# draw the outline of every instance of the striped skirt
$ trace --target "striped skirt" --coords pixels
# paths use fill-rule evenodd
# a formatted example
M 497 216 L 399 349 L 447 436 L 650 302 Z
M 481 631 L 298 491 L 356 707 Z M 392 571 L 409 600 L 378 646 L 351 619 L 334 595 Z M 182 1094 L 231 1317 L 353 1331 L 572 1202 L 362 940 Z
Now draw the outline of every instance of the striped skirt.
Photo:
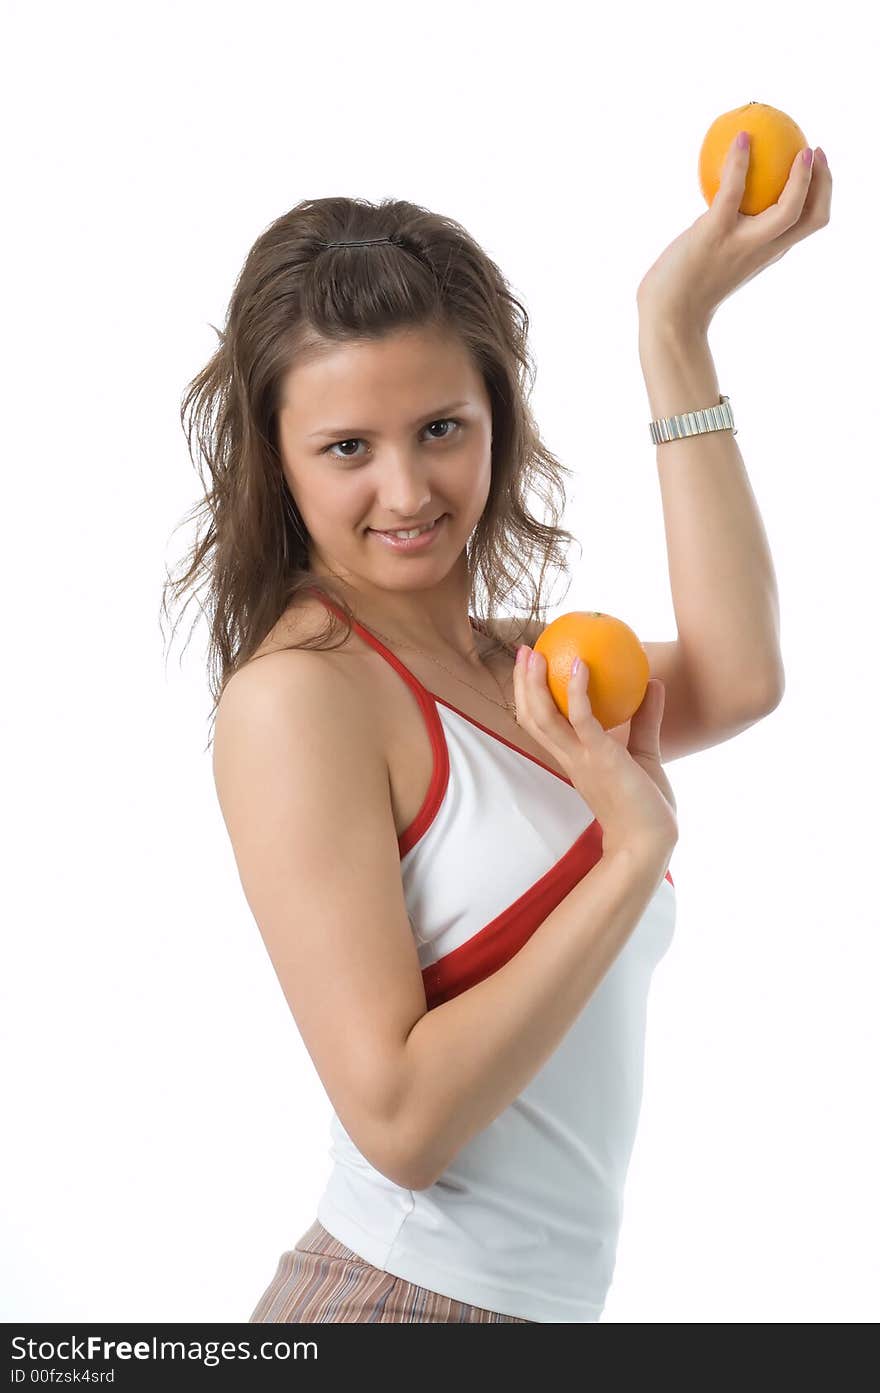
M 295 1323 L 388 1323 L 473 1323 L 492 1322 L 533 1323 L 523 1318 L 502 1314 L 441 1295 L 374 1267 L 337 1240 L 316 1220 L 290 1251 L 282 1253 L 274 1277 L 256 1305 L 248 1323 L 274 1322 Z

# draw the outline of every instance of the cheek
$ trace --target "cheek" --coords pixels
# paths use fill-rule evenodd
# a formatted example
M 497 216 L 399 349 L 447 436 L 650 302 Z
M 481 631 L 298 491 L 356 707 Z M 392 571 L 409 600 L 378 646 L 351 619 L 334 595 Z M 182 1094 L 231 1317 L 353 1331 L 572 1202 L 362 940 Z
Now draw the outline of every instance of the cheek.
M 473 461 L 469 474 L 467 485 L 469 492 L 473 495 L 477 512 L 482 515 L 488 501 L 491 488 L 491 458 L 482 456 Z
M 363 476 L 358 477 L 338 475 L 330 473 L 309 494 L 304 500 L 316 530 L 329 534 L 347 528 L 356 527 L 361 521 L 366 526 L 370 508 L 370 495 Z
M 481 442 L 472 449 L 464 452 L 456 464 L 454 479 L 456 492 L 461 497 L 471 496 L 477 500 L 482 508 L 488 498 L 491 485 L 491 451 L 489 442 Z

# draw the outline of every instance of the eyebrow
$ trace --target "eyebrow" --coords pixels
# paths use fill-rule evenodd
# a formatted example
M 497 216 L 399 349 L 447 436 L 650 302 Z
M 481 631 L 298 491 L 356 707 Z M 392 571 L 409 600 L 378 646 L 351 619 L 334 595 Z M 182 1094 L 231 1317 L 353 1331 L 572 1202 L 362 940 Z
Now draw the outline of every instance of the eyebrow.
M 346 440 L 373 433 L 368 428 L 358 427 L 325 427 L 309 434 L 306 438 L 310 439 L 319 436 L 333 436 Z M 425 421 L 429 422 L 441 418 L 453 410 L 469 405 L 467 399 L 450 403 L 422 416 L 412 423 L 414 427 Z

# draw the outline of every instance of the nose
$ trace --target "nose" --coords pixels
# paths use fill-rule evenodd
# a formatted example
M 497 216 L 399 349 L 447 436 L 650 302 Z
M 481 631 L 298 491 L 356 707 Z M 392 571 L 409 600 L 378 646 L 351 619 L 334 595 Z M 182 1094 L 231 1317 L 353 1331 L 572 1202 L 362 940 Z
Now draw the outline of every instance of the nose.
M 377 498 L 379 509 L 386 515 L 407 518 L 421 516 L 432 498 L 432 491 L 426 480 L 424 463 L 416 459 L 408 449 L 396 451 L 388 449 L 380 462 Z

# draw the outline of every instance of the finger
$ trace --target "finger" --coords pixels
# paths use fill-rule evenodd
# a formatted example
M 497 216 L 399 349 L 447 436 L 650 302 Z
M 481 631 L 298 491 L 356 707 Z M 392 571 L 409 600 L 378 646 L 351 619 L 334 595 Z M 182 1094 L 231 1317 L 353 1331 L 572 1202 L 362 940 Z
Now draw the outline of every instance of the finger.
M 528 666 L 528 657 L 530 650 L 527 645 L 520 645 L 517 650 L 513 674 L 514 696 L 516 711 L 516 721 L 525 728 L 529 720 L 528 705 L 528 693 L 526 679 L 526 674 Z
M 814 157 L 809 165 L 804 162 L 803 151 L 799 151 L 792 162 L 786 183 L 777 201 L 759 214 L 741 217 L 740 223 L 744 231 L 752 242 L 767 246 L 784 237 L 804 221 L 809 221 L 814 211 L 824 202 L 830 206 L 830 180 L 825 180 L 823 167 Z M 804 227 L 796 238 L 788 238 L 788 246 L 806 232 Z M 815 182 L 815 192 L 810 196 Z M 812 226 L 822 225 L 816 221 Z
M 827 165 L 818 156 L 819 147 L 815 148 L 813 173 L 799 219 L 793 226 L 771 241 L 765 249 L 772 254 L 770 261 L 762 264 L 771 264 L 782 256 L 791 246 L 830 222 L 832 179 Z M 742 223 L 753 224 L 757 219 L 743 216 Z M 763 218 L 765 214 L 759 214 L 757 220 Z
M 662 716 L 665 700 L 665 684 L 658 678 L 649 678 L 641 703 L 631 718 L 633 723 L 652 724 Z
M 547 665 L 543 655 L 526 645 L 524 649 L 521 677 L 525 698 L 525 710 L 533 729 L 541 734 L 541 738 L 546 742 L 550 730 L 554 723 L 551 718 L 553 712 L 561 720 L 561 715 L 552 698 L 547 683 Z
M 665 707 L 665 684 L 659 679 L 650 678 L 641 703 L 632 717 L 628 747 L 633 757 L 637 754 L 649 759 L 660 760 L 660 735 L 663 715 Z
M 538 689 L 530 672 L 529 657 L 533 650 L 527 645 L 520 645 L 514 669 L 514 687 L 517 722 L 532 734 L 537 736 L 534 705 L 536 693 Z
M 813 157 L 808 185 L 800 216 L 799 222 L 808 222 L 813 226 L 824 225 L 830 218 L 832 183 L 831 173 L 820 147 L 816 147 L 813 152 Z
M 590 674 L 589 665 L 582 661 L 579 670 L 570 672 L 567 692 L 569 721 L 582 741 L 595 739 L 597 732 L 606 733 L 593 712 L 589 696 L 589 688 Z
M 569 670 L 566 693 L 568 716 L 563 715 L 550 692 L 547 680 L 547 665 L 542 655 L 537 654 L 534 671 L 537 689 L 533 711 L 543 720 L 547 738 L 552 738 L 563 751 L 573 758 L 584 746 L 590 747 L 602 742 L 605 735 L 604 729 L 593 713 L 589 695 L 589 666 L 583 662 L 577 671 Z
M 715 221 L 735 226 L 738 216 L 743 197 L 749 165 L 750 153 L 749 145 L 744 149 L 738 145 L 738 135 L 729 145 L 723 166 L 719 186 L 711 205 L 710 212 Z
M 533 733 L 561 762 L 575 758 L 583 750 L 585 722 L 581 722 L 578 732 L 574 730 L 572 722 L 563 715 L 552 696 L 547 681 L 547 664 L 543 654 L 530 650 L 534 655 L 534 661 L 521 676 L 527 703 L 527 718 Z M 585 680 L 580 674 L 581 684 Z

